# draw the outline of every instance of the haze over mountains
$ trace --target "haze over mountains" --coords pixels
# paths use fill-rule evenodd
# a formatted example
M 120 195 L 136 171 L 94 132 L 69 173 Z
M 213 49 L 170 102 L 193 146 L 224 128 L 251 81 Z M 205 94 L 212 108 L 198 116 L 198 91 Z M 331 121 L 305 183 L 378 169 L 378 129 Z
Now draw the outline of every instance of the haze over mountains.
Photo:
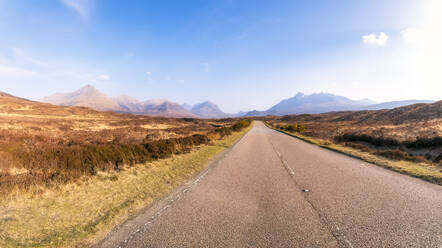
M 430 100 L 411 100 L 376 103 L 368 99 L 358 100 L 352 100 L 348 98 L 327 93 L 316 93 L 308 95 L 301 93 L 296 94 L 295 96 L 281 101 L 279 103 L 264 111 L 257 111 L 241 112 L 234 114 L 226 114 L 214 103 L 207 101 L 195 105 L 183 104 L 181 105 L 166 99 L 158 99 L 143 101 L 139 100 L 127 95 L 122 95 L 111 98 L 102 93 L 91 85 L 88 85 L 78 90 L 68 93 L 57 93 L 44 98 L 40 101 L 62 106 L 78 106 L 89 107 L 98 111 L 111 111 L 136 114 L 147 115 L 171 117 L 215 118 L 221 118 L 247 116 L 281 115 L 300 114 L 315 114 L 336 111 L 363 110 L 372 110 L 389 109 L 419 103 L 430 103 L 435 102 Z
M 88 85 L 78 90 L 70 93 L 56 93 L 47 97 L 45 97 L 40 101 L 50 103 L 55 105 L 66 106 L 77 106 L 88 107 L 94 109 L 98 111 L 119 111 L 121 110 L 116 102 L 109 98 L 105 95 L 93 87 Z
M 348 98 L 327 93 L 315 93 L 310 95 L 306 95 L 302 93 L 299 93 L 291 98 L 285 99 L 267 110 L 263 111 L 258 111 L 256 110 L 246 113 L 246 116 L 284 115 L 295 114 L 316 114 L 336 111 L 359 110 L 371 110 L 388 109 L 419 103 L 430 103 L 435 102 L 430 100 L 412 100 L 389 102 L 381 103 L 377 104 L 373 101 L 368 99 L 358 100 L 352 100 Z
M 112 111 L 136 114 L 171 117 L 188 117 L 211 118 L 224 118 L 229 116 L 221 111 L 217 105 L 207 101 L 194 106 L 186 105 L 184 107 L 174 102 L 164 99 L 158 99 L 142 101 L 126 95 L 122 95 L 112 98 L 108 97 L 92 86 L 91 85 L 87 85 L 76 91 L 69 93 L 56 93 L 47 97 L 45 97 L 40 101 L 62 106 L 79 106 L 88 107 L 100 111 Z

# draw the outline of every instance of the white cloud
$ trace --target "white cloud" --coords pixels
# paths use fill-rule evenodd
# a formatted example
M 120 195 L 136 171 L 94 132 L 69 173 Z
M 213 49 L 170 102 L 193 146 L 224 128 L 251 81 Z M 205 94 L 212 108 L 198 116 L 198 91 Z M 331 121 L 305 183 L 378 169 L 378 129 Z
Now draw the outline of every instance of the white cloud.
M 62 3 L 71 8 L 72 8 L 81 15 L 85 17 L 87 17 L 89 14 L 92 7 L 92 0 L 60 0 L 61 2 Z
M 147 71 L 149 72 L 146 72 L 146 75 L 149 76 L 151 75 L 151 72 Z
M 362 41 L 364 44 L 376 46 L 385 46 L 387 42 L 388 38 L 388 37 L 384 32 L 380 32 L 378 36 L 374 33 L 368 35 L 362 36 Z
M 102 74 L 100 75 L 99 75 L 95 78 L 98 80 L 102 81 L 106 81 L 110 80 L 110 76 L 107 74 Z

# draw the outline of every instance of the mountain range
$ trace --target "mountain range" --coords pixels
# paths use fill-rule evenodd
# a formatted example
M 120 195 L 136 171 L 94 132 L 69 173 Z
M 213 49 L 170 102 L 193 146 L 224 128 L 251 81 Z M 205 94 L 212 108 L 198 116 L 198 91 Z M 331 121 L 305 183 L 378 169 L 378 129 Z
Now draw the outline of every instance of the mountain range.
M 306 95 L 302 93 L 299 93 L 293 97 L 283 100 L 265 111 L 258 111 L 256 110 L 246 113 L 245 116 L 254 116 L 277 115 L 304 114 L 316 114 L 337 111 L 366 110 L 372 110 L 389 109 L 419 103 L 430 103 L 435 102 L 430 100 L 412 100 L 377 103 L 368 99 L 358 100 L 352 100 L 348 98 L 327 93 L 317 93 Z
M 253 116 L 303 114 L 316 114 L 337 111 L 371 110 L 390 109 L 420 103 L 430 103 L 435 102 L 430 100 L 411 100 L 376 103 L 368 99 L 354 100 L 341 96 L 334 95 L 329 93 L 316 93 L 308 95 L 302 93 L 298 93 L 293 97 L 281 101 L 267 110 L 259 111 L 240 112 L 235 114 L 229 114 L 225 113 L 214 103 L 207 101 L 193 105 L 185 104 L 180 104 L 164 99 L 158 99 L 143 101 L 139 100 L 127 95 L 122 95 L 111 98 L 102 93 L 91 85 L 86 85 L 78 90 L 70 93 L 56 93 L 40 100 L 43 102 L 64 106 L 79 106 L 88 107 L 98 111 L 113 111 L 117 112 L 156 116 L 175 117 L 210 118 L 225 118 L 230 117 Z
M 217 105 L 208 101 L 191 106 L 189 105 L 181 105 L 165 99 L 158 99 L 143 101 L 134 98 L 127 95 L 122 95 L 111 98 L 102 93 L 91 85 L 86 85 L 78 90 L 70 93 L 58 93 L 42 98 L 41 101 L 44 102 L 62 106 L 79 106 L 88 107 L 100 111 L 111 111 L 136 114 L 171 117 L 182 117 L 205 118 L 223 118 L 230 116 L 221 111 Z

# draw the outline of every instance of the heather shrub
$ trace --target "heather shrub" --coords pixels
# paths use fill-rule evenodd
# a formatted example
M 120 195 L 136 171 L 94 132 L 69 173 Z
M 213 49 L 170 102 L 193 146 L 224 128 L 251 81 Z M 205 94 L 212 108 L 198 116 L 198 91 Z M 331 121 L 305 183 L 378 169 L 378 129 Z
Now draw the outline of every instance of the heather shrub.
M 375 137 L 364 134 L 360 135 L 356 134 L 344 134 L 342 135 L 334 137 L 337 142 L 365 142 L 371 144 L 375 146 L 399 146 L 400 142 L 396 140 L 389 138 Z
M 395 150 L 385 150 L 375 151 L 374 154 L 394 160 L 403 160 L 415 162 L 428 162 L 428 160 L 423 156 L 413 156 L 405 152 L 398 149 L 393 149 Z
M 276 128 L 290 132 L 302 132 L 306 131 L 306 127 L 304 125 L 298 124 L 294 123 L 296 124 L 291 124 L 287 125 L 279 124 L 276 125 Z
M 442 146 L 442 137 L 435 137 L 431 138 L 418 138 L 414 141 L 408 141 L 404 142 L 404 145 L 408 148 L 412 148 L 416 149 L 423 148 L 428 148 L 433 147 Z
M 53 185 L 77 180 L 83 177 L 96 175 L 101 171 L 118 171 L 127 166 L 168 157 L 177 154 L 189 152 L 193 147 L 209 143 L 212 138 L 221 138 L 250 125 L 251 121 L 247 120 L 235 121 L 220 121 L 216 128 L 204 121 L 190 118 L 182 121 L 193 124 L 185 126 L 177 125 L 159 130 L 155 129 L 148 129 L 140 126 L 147 124 L 141 118 L 130 116 L 135 119 L 129 121 L 119 120 L 108 124 L 112 126 L 125 125 L 129 127 L 100 130 L 95 132 L 70 129 L 58 135 L 49 135 L 43 131 L 34 135 L 9 131 L 0 130 L 0 192 L 9 192 L 13 187 L 28 188 L 34 185 Z
M 242 120 L 237 122 L 232 126 L 232 130 L 235 131 L 239 131 L 244 128 L 248 127 L 251 123 L 251 121 L 249 120 Z

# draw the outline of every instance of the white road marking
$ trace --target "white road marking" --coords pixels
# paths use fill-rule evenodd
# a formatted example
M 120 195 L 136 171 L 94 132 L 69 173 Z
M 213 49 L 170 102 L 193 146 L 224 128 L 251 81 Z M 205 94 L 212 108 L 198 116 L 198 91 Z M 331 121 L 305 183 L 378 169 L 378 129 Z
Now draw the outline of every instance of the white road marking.
M 306 200 L 318 214 L 322 222 L 327 226 L 331 233 L 336 239 L 339 243 L 350 248 L 354 248 L 354 247 L 351 243 L 336 224 L 331 221 L 330 221 L 320 212 L 319 211 L 308 198 L 305 198 Z M 276 153 L 281 161 L 283 165 L 291 176 L 293 177 L 294 173 L 293 169 L 289 166 L 288 162 L 284 159 L 280 152 L 276 149 L 272 142 L 269 141 L 273 149 Z M 343 241 L 344 243 L 341 242 Z
M 151 216 L 150 220 L 143 224 L 141 229 L 142 230 L 138 229 L 130 234 L 126 240 L 124 240 L 124 244 L 127 244 L 135 235 L 136 234 L 141 231 L 145 231 L 149 225 L 167 209 L 182 198 L 184 195 L 186 193 L 191 189 L 197 185 L 208 173 L 212 168 L 212 166 L 209 166 L 205 171 L 186 187 L 178 193 L 176 194 L 174 198 L 170 199 L 168 203 L 166 205 Z M 232 146 L 231 149 L 232 151 L 249 133 L 248 131 L 247 133 L 243 135 L 244 136 Z M 218 164 L 227 156 L 227 153 L 226 153 L 215 162 Z M 124 246 L 119 244 L 118 248 L 122 248 Z

